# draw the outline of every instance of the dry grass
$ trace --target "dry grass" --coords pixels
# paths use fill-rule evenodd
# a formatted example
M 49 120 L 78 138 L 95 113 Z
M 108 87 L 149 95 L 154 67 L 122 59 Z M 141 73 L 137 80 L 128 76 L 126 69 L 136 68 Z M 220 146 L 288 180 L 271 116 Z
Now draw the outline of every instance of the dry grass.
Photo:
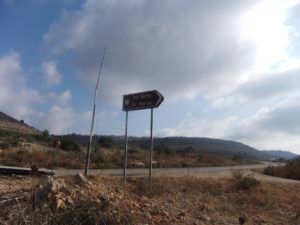
M 284 225 L 289 224 L 300 225 L 300 197 L 298 193 L 300 186 L 295 184 L 267 183 L 263 182 L 259 185 L 255 185 L 245 190 L 236 188 L 236 184 L 237 180 L 233 178 L 227 179 L 223 178 L 215 179 L 210 178 L 182 177 L 178 178 L 162 176 L 153 178 L 152 192 L 148 192 L 148 179 L 145 177 L 129 177 L 125 185 L 121 177 L 107 177 L 103 176 L 99 177 L 88 177 L 92 184 L 85 188 L 80 188 L 73 183 L 73 177 L 65 177 L 65 183 L 77 193 L 76 204 L 69 208 L 56 214 L 50 214 L 44 211 L 38 211 L 33 214 L 27 211 L 30 221 L 33 221 L 41 215 L 48 216 L 52 222 L 47 224 L 156 224 L 233 224 L 231 225 L 239 224 L 239 217 L 243 217 L 247 220 L 246 224 L 261 224 Z M 10 183 L 12 178 L 2 178 L 1 183 Z M 19 213 L 19 221 L 22 221 Z M 22 185 L 18 180 L 18 185 Z M 24 202 L 21 207 L 25 207 Z
M 235 179 L 216 179 L 188 177 L 177 178 L 167 177 L 157 177 L 153 179 L 152 193 L 148 192 L 148 178 L 132 178 L 128 179 L 127 190 L 128 192 L 141 198 L 146 195 L 149 198 L 150 208 L 160 207 L 170 215 L 170 224 L 192 224 L 200 221 L 204 224 L 238 224 L 238 217 L 245 214 L 249 224 L 263 224 L 265 220 L 265 224 L 299 224 L 300 208 L 300 196 L 298 195 L 299 185 L 291 185 L 268 183 L 255 183 L 254 186 L 252 180 L 249 188 L 237 188 L 237 180 Z M 184 211 L 184 218 L 177 216 Z M 249 179 L 249 177 L 244 177 L 239 180 Z M 207 222 L 203 217 L 210 218 Z M 156 219 L 160 222 L 161 217 Z
M 300 157 L 296 158 L 297 159 L 292 160 L 285 165 L 284 166 L 272 167 L 268 167 L 264 169 L 263 173 L 268 175 L 275 176 L 283 178 L 291 179 L 300 180 Z
M 85 146 L 79 146 L 74 142 L 67 139 L 61 140 L 61 146 L 65 151 L 52 144 L 55 138 L 51 137 L 46 137 L 39 135 L 27 135 L 10 132 L 6 132 L 0 131 L 0 164 L 10 166 L 28 166 L 30 162 L 40 167 L 52 169 L 62 168 L 77 169 L 83 169 L 85 161 Z M 152 166 L 161 168 L 174 167 L 194 167 L 217 166 L 229 166 L 253 163 L 253 162 L 229 159 L 215 154 L 203 153 L 199 153 L 195 151 L 160 151 L 156 150 L 153 154 L 153 160 L 157 162 Z M 113 146 L 109 148 L 105 148 L 95 144 L 92 149 L 90 167 L 95 169 L 122 168 L 124 159 L 124 151 L 123 146 Z M 129 145 L 128 152 L 128 168 L 142 165 L 147 168 L 149 157 L 149 150 L 140 146 L 134 145 Z M 25 143 L 30 145 L 27 150 L 20 147 L 20 143 Z
M 34 164 L 39 167 L 52 169 L 56 168 L 60 168 L 79 169 L 84 167 L 84 154 L 79 152 L 80 153 L 74 152 L 67 152 L 56 150 L 47 151 L 37 150 L 30 150 L 32 151 L 24 150 L 20 150 L 17 149 L 13 150 L 9 150 L 1 151 L 0 156 L 0 164 L 3 165 L 12 166 L 29 167 L 30 161 Z
M 0 151 L 0 165 L 28 167 L 30 162 L 40 167 L 52 169 L 62 168 L 75 169 L 83 169 L 85 164 L 85 154 L 83 151 L 77 152 L 67 151 L 51 148 L 41 145 L 32 145 L 31 150 L 19 149 L 16 147 Z M 246 162 L 240 162 L 224 158 L 220 156 L 209 154 L 188 153 L 184 154 L 178 153 L 174 153 L 166 155 L 164 154 L 158 154 L 154 152 L 153 160 L 158 163 L 153 166 L 162 168 L 171 167 L 194 167 L 217 166 L 229 166 L 248 163 Z M 96 169 L 119 168 L 123 167 L 123 160 L 124 150 L 116 148 L 108 149 L 103 148 L 97 150 L 97 148 L 92 150 L 90 164 L 91 168 Z M 128 153 L 128 168 L 133 167 L 134 162 L 142 162 L 147 168 L 149 156 L 149 151 L 136 148 L 132 148 Z
M 244 176 L 242 171 L 238 170 L 232 172 L 232 185 L 234 189 L 239 190 L 249 190 L 254 189 L 260 186 L 261 184 L 262 183 L 254 178 L 255 177 L 249 176 Z
M 2 176 L 0 179 L 0 204 L 1 208 L 0 213 L 0 224 L 13 225 L 41 225 L 39 224 L 49 225 L 114 225 L 118 224 L 123 225 L 128 225 L 133 224 L 131 217 L 121 211 L 111 202 L 107 196 L 109 195 L 108 188 L 92 185 L 85 188 L 83 187 L 76 186 L 72 177 L 67 177 L 63 179 L 67 185 L 66 190 L 72 190 L 71 194 L 73 203 L 63 208 L 54 208 L 50 201 L 32 208 L 32 198 L 22 197 L 22 196 L 34 196 L 35 191 L 41 183 L 40 181 L 44 182 L 45 178 L 34 178 L 28 177 L 24 178 L 8 177 Z M 26 185 L 27 189 L 22 188 Z M 14 191 L 10 190 L 13 186 Z

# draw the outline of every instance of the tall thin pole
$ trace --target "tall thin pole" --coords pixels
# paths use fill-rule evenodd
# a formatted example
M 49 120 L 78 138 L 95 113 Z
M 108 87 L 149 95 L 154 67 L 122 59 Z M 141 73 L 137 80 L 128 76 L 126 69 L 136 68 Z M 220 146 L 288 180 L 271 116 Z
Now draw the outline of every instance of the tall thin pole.
M 124 180 L 126 183 L 126 174 L 127 164 L 127 160 L 128 144 L 128 138 L 127 134 L 128 126 L 128 111 L 126 111 L 126 116 L 125 131 L 125 147 L 124 162 Z
M 88 145 L 87 149 L 86 160 L 85 170 L 84 173 L 86 177 L 89 167 L 90 155 L 92 142 L 93 130 L 94 122 L 96 107 L 96 102 L 98 93 L 98 89 L 100 78 L 101 73 L 104 61 L 105 55 L 107 49 L 106 45 L 103 53 L 102 60 L 99 70 L 99 72 L 96 85 L 94 96 L 93 112 L 92 116 L 92 120 L 90 132 L 90 136 Z
M 153 144 L 153 108 L 151 108 L 151 117 L 150 132 L 150 153 L 149 168 L 149 190 L 151 193 L 152 181 L 152 160 Z

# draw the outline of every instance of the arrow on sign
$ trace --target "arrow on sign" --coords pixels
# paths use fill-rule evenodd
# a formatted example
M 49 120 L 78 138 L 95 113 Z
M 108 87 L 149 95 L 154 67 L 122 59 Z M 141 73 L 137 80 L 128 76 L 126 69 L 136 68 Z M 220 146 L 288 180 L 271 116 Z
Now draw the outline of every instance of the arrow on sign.
M 136 93 L 125 95 L 123 97 L 123 111 L 128 111 L 144 109 L 153 108 L 157 108 L 163 102 L 164 98 L 162 94 L 156 90 L 152 90 L 154 91 L 149 91 Z

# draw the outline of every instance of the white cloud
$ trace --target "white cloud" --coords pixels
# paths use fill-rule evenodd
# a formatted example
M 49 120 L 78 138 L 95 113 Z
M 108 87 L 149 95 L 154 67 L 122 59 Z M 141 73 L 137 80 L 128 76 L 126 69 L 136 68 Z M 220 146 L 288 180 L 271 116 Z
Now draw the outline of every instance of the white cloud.
M 130 92 L 151 89 L 158 89 L 166 96 L 166 100 L 182 98 L 192 98 L 200 94 L 217 91 L 223 88 L 231 89 L 236 87 L 245 77 L 249 79 L 254 73 L 267 71 L 275 64 L 285 59 L 287 51 L 291 44 L 289 38 L 292 31 L 286 23 L 289 11 L 298 1 L 293 1 L 294 5 L 282 0 L 272 1 L 249 0 L 235 1 L 218 1 L 213 3 L 209 0 L 199 1 L 125 1 L 97 1 L 87 0 L 80 10 L 64 12 L 59 20 L 51 26 L 49 30 L 44 36 L 45 45 L 55 54 L 62 53 L 66 50 L 72 49 L 75 54 L 75 64 L 78 75 L 85 82 L 94 85 L 98 73 L 99 61 L 104 44 L 109 45 L 101 82 L 103 97 L 119 105 L 122 95 Z M 277 17 L 264 16 L 270 13 Z
M 68 88 L 67 90 L 60 94 L 55 94 L 57 93 L 52 92 L 48 94 L 48 98 L 57 105 L 65 105 L 72 99 L 72 95 L 70 90 Z
M 291 29 L 286 23 L 289 14 L 287 13 L 291 7 L 295 6 L 299 1 L 272 0 L 274 1 L 264 0 L 255 5 L 242 17 L 241 22 L 242 26 L 243 26 L 241 39 L 250 40 L 254 42 L 256 50 L 256 64 L 254 72 L 258 74 L 262 73 L 271 68 L 271 66 L 276 64 L 288 57 L 288 50 L 290 46 L 290 41 Z
M 207 102 L 206 109 L 218 109 L 232 107 L 232 106 L 241 107 L 250 106 L 254 108 L 272 105 L 290 98 L 291 97 L 296 96 L 300 94 L 299 86 L 300 78 L 299 74 L 300 72 L 300 63 L 298 66 L 297 61 L 293 61 L 286 69 L 282 70 L 281 69 L 277 72 L 273 72 L 261 74 L 250 79 L 244 82 L 239 85 L 234 89 L 221 92 L 210 93 L 204 96 L 204 98 Z
M 201 136 L 215 138 L 225 138 L 229 136 L 233 127 L 234 127 L 237 122 L 237 118 L 233 117 L 229 117 L 223 120 L 215 121 L 209 121 L 202 119 L 195 118 L 192 114 L 188 113 L 174 128 L 166 128 L 157 132 L 158 136 L 182 136 L 197 137 Z
M 61 83 L 62 76 L 61 75 L 57 69 L 57 66 L 55 61 L 51 60 L 52 61 L 43 62 L 42 65 L 42 72 L 44 76 L 44 81 L 45 79 L 46 84 L 51 85 L 57 85 Z
M 35 112 L 32 106 L 35 103 L 43 102 L 43 98 L 37 90 L 27 87 L 26 82 L 26 77 L 24 72 L 21 66 L 19 54 L 15 52 L 11 52 L 7 54 L 0 57 L 0 106 L 3 111 L 19 119 L 29 119 Z
M 40 114 L 39 117 L 39 126 L 43 126 L 44 127 L 39 129 L 48 129 L 51 133 L 60 134 L 66 133 L 72 126 L 76 121 L 78 118 L 77 114 L 74 112 L 72 108 L 68 107 L 62 107 L 54 105 L 50 108 L 48 112 Z
M 101 97 L 120 106 L 122 94 L 150 89 L 157 89 L 164 94 L 166 101 L 203 96 L 205 114 L 213 114 L 208 118 L 200 119 L 188 113 L 177 125 L 160 130 L 159 135 L 203 136 L 241 140 L 260 148 L 275 146 L 272 138 L 279 137 L 279 130 L 282 129 L 280 140 L 289 140 L 297 146 L 298 141 L 292 141 L 299 130 L 290 130 L 282 125 L 293 121 L 279 120 L 285 115 L 294 119 L 299 119 L 292 112 L 298 112 L 297 106 L 289 100 L 300 93 L 298 90 L 300 61 L 299 57 L 290 54 L 300 37 L 296 35 L 298 27 L 293 21 L 299 21 L 299 15 L 293 11 L 300 1 L 271 0 L 244 0 L 238 1 L 226 0 L 212 1 L 208 0 L 198 1 L 189 0 L 185 1 L 176 0 L 170 1 L 149 0 L 139 1 L 101 1 L 87 0 L 80 9 L 72 11 L 64 11 L 59 20 L 53 23 L 44 37 L 44 46 L 55 55 L 73 51 L 75 70 L 82 81 L 94 86 L 99 67 L 99 59 L 104 46 L 109 45 L 100 83 Z M 216 110 L 227 110 L 227 116 L 214 118 L 214 114 L 222 114 Z M 283 149 L 287 141 L 282 141 L 276 147 Z M 286 106 L 278 105 L 279 102 L 288 102 Z M 256 116 L 250 116 L 252 111 Z M 289 19 L 293 14 L 293 20 Z
M 282 101 L 278 102 L 272 106 L 263 108 L 258 111 L 254 116 L 244 121 L 245 122 L 241 125 L 247 128 L 246 130 L 250 131 L 254 129 L 260 130 L 272 133 L 280 133 L 288 135 L 300 135 L 300 94 L 296 95 L 298 96 L 293 96 Z
M 116 126 L 120 126 L 120 124 L 116 123 L 117 117 L 119 114 L 119 112 L 112 110 L 101 110 L 101 111 L 95 113 L 95 118 L 93 130 L 93 133 L 100 134 L 98 133 L 105 134 L 116 134 L 113 128 L 111 127 L 118 125 Z M 89 134 L 90 132 L 92 117 L 92 111 L 83 111 L 85 112 L 78 113 L 77 119 L 75 124 L 73 124 L 72 128 L 72 132 Z
M 36 90 L 28 87 L 26 81 L 26 75 L 21 65 L 19 53 L 15 52 L 11 52 L 0 57 L 0 110 L 18 119 L 22 119 L 26 122 L 40 129 L 48 129 L 52 132 L 57 133 L 62 133 L 72 126 L 78 117 L 71 107 L 62 107 L 57 105 L 65 105 L 71 98 L 71 93 L 69 89 L 60 94 L 52 93 L 44 96 Z M 49 111 L 44 112 L 36 110 L 35 107 L 40 104 L 44 104 L 46 99 L 51 99 L 54 105 L 55 106 L 51 106 L 51 102 L 47 101 L 49 105 L 46 107 L 50 107 Z
M 164 94 L 166 101 L 198 97 L 202 100 L 207 114 L 211 114 L 208 119 L 204 117 L 200 119 L 194 114 L 188 114 L 175 126 L 162 129 L 158 134 L 167 135 L 203 136 L 240 140 L 259 148 L 270 147 L 283 148 L 293 142 L 293 150 L 300 146 L 296 138 L 299 134 L 298 123 L 299 107 L 296 103 L 300 94 L 298 90 L 300 59 L 290 53 L 298 39 L 295 34 L 298 25 L 289 20 L 295 5 L 299 4 L 299 0 L 242 0 L 238 1 L 228 0 L 209 1 L 180 0 L 166 1 L 154 0 L 104 1 L 86 0 L 79 10 L 62 11 L 62 15 L 50 26 L 48 31 L 44 36 L 44 48 L 52 52 L 51 56 L 58 56 L 72 55 L 74 71 L 81 80 L 94 88 L 99 68 L 99 62 L 104 46 L 109 45 L 100 82 L 100 96 L 120 106 L 122 94 L 150 89 L 157 89 Z M 61 93 L 47 93 L 42 96 L 40 92 L 28 86 L 18 53 L 12 52 L 0 58 L 0 107 L 13 115 L 34 119 L 35 115 L 39 120 L 38 126 L 47 128 L 56 133 L 65 132 L 80 123 L 85 125 L 77 129 L 88 131 L 92 112 L 76 112 L 66 105 L 72 100 L 72 92 L 68 89 Z M 62 81 L 62 77 L 55 60 L 42 62 L 43 79 L 49 85 L 59 85 Z M 97 125 L 102 128 L 104 123 L 111 125 L 115 120 L 115 112 L 103 111 L 97 114 Z M 35 112 L 35 104 L 47 100 L 49 110 L 44 112 Z M 294 21 L 298 21 L 300 13 L 294 15 Z M 223 116 L 221 110 L 227 110 Z M 213 115 L 218 114 L 218 118 Z
M 296 95 L 285 99 L 272 105 L 260 108 L 252 115 L 241 117 L 233 116 L 216 120 L 209 120 L 197 118 L 191 114 L 187 114 L 176 126 L 163 129 L 158 131 L 158 136 L 193 136 L 197 137 L 201 136 L 215 138 L 234 140 L 243 142 L 259 149 L 279 149 L 292 151 L 300 154 L 300 142 L 299 138 L 300 134 L 300 95 Z
M 298 96 L 278 103 L 272 106 L 259 109 L 256 114 L 248 118 L 242 119 L 238 122 L 236 129 L 232 132 L 229 138 L 238 140 L 243 141 L 261 149 L 281 149 L 293 151 L 300 154 L 300 143 L 299 139 L 300 131 L 299 127 L 300 115 L 300 103 L 299 105 L 300 96 Z

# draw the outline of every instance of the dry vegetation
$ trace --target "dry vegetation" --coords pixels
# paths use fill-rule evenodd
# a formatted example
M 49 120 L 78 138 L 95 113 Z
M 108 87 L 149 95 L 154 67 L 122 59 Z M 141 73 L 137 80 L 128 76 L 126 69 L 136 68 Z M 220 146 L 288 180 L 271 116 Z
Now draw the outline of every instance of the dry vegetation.
M 263 172 L 264 174 L 278 177 L 290 179 L 300 180 L 300 157 L 297 158 L 286 163 L 287 164 L 283 166 L 273 167 L 267 167 Z
M 39 167 L 51 169 L 63 168 L 72 169 L 83 169 L 85 164 L 85 153 L 83 148 L 81 151 L 65 151 L 57 148 L 49 147 L 39 144 L 31 145 L 31 150 L 14 147 L 0 150 L 0 165 L 13 166 L 28 167 L 31 162 Z M 237 160 L 227 159 L 217 155 L 205 153 L 197 153 L 193 152 L 181 153 L 169 153 L 167 154 L 154 152 L 153 160 L 155 161 L 154 167 L 159 167 L 163 168 L 170 167 L 194 167 L 217 166 L 230 166 L 250 163 L 252 162 Z M 99 146 L 95 146 L 91 154 L 91 161 L 90 165 L 92 169 L 122 168 L 123 164 L 123 160 L 124 150 L 119 148 L 99 148 Z M 134 146 L 130 146 L 128 154 L 128 168 L 141 167 L 147 167 L 149 158 L 149 150 Z
M 285 225 L 289 224 L 300 225 L 300 197 L 298 193 L 300 186 L 296 184 L 266 183 L 261 183 L 250 177 L 246 177 L 238 172 L 228 179 L 221 179 L 186 177 L 179 178 L 167 177 L 154 177 L 152 191 L 148 192 L 148 180 L 144 177 L 130 177 L 125 186 L 121 177 L 90 177 L 87 185 L 79 186 L 74 181 L 74 177 L 66 177 L 62 179 L 66 185 L 63 192 L 68 194 L 61 199 L 72 198 L 72 202 L 54 210 L 50 206 L 50 199 L 44 207 L 32 209 L 30 201 L 19 200 L 20 206 L 16 201 L 8 202 L 5 206 L 1 204 L 0 224 L 25 224 L 29 225 L 42 224 L 66 224 L 70 225 L 89 224 L 186 224 L 213 224 L 217 225 L 226 224 L 264 224 Z M 21 191 L 25 194 L 31 188 L 24 189 L 24 184 L 37 183 L 29 178 L 18 179 L 14 178 L 0 177 L 0 203 L 7 196 L 11 197 L 20 196 Z M 9 186 L 14 188 L 9 190 Z
M 59 150 L 44 151 L 42 150 L 32 150 L 30 151 L 26 150 L 12 149 L 10 150 L 2 150 L 0 153 L 0 165 L 13 166 L 25 167 L 29 167 L 31 161 L 35 165 L 40 168 L 46 168 L 50 169 L 63 168 L 73 169 L 80 168 L 84 168 L 84 154 L 79 152 L 66 152 Z
M 85 164 L 85 159 L 86 145 L 79 144 L 72 139 L 68 139 L 69 136 L 57 138 L 59 137 L 50 136 L 48 132 L 44 131 L 42 135 L 29 135 L 5 131 L 0 131 L 0 165 L 27 167 L 32 163 L 39 167 L 51 169 L 65 168 L 70 169 L 83 169 Z M 170 167 L 194 167 L 217 166 L 227 166 L 256 163 L 257 162 L 244 160 L 237 158 L 226 158 L 218 154 L 200 153 L 189 146 L 184 149 L 172 150 L 166 145 L 159 145 L 154 148 L 153 161 L 154 159 L 154 167 L 159 167 L 163 168 Z M 111 138 L 105 136 L 100 138 L 93 143 L 91 157 L 90 167 L 94 169 L 123 168 L 124 145 L 115 144 Z M 128 168 L 141 167 L 148 167 L 149 153 L 149 146 L 131 144 L 128 149 Z M 59 140 L 59 145 L 55 143 Z

